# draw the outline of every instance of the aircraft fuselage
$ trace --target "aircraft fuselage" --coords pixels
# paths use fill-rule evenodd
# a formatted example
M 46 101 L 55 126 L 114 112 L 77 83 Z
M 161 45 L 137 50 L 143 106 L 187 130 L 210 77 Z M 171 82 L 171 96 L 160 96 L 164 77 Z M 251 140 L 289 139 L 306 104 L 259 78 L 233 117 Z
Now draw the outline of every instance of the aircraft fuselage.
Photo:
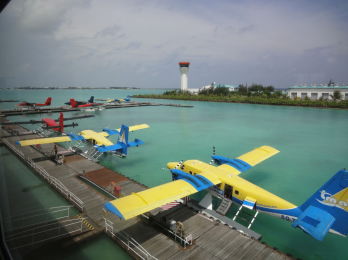
M 207 179 L 213 180 L 212 175 L 215 177 L 214 190 L 223 196 L 241 204 L 246 200 L 250 200 L 255 202 L 255 207 L 253 208 L 265 213 L 273 215 L 289 221 L 292 221 L 296 219 L 299 213 L 297 206 L 262 188 L 238 176 L 239 171 L 228 165 L 214 166 L 198 160 L 188 160 L 181 164 L 177 163 L 169 163 L 167 168 L 174 168 L 178 166 L 179 169 L 189 174 L 194 175 L 198 174 L 209 178 Z

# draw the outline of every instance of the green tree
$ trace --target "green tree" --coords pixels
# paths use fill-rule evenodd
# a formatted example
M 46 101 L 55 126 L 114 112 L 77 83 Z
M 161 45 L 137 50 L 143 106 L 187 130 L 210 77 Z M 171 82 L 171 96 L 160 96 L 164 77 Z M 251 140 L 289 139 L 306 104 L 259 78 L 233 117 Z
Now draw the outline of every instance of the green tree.
M 341 92 L 339 90 L 335 90 L 333 93 L 332 97 L 336 102 L 336 100 L 340 100 L 342 96 L 341 97 Z
M 248 87 L 241 84 L 238 86 L 238 94 L 243 95 L 247 95 L 248 91 Z

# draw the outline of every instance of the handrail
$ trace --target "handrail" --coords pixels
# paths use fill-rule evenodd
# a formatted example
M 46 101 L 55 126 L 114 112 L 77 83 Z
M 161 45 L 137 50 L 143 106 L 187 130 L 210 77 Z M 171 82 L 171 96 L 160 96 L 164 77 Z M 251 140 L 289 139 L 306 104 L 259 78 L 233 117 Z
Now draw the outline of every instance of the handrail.
M 131 251 L 139 257 L 139 258 L 149 260 L 147 259 L 152 259 L 157 260 L 157 258 L 153 256 L 144 248 L 133 238 L 126 233 L 122 231 L 120 231 L 116 233 L 114 233 L 113 228 L 113 223 L 112 221 L 105 218 L 104 217 L 105 223 L 104 221 L 105 227 L 105 231 L 108 235 L 108 231 L 111 234 L 112 238 L 117 238 L 123 245 L 127 247 L 128 248 L 126 249 Z
M 61 181 L 54 177 L 49 174 L 45 169 L 38 165 L 33 161 L 29 158 L 24 156 L 24 154 L 6 139 L 2 139 L 3 143 L 5 143 L 7 147 L 11 149 L 13 151 L 20 157 L 45 179 L 52 185 L 58 189 L 61 192 L 69 199 L 82 211 L 84 210 L 84 202 L 80 199 L 67 188 Z
M 67 227 L 75 224 L 79 224 L 85 220 L 87 219 L 85 218 L 77 218 L 73 219 L 68 219 L 58 222 L 53 222 L 42 225 L 36 226 L 29 228 L 26 230 L 22 230 L 18 232 L 15 232 L 6 236 L 6 242 L 16 239 L 22 238 L 33 234 L 27 234 L 25 233 L 31 232 L 35 232 L 35 230 L 43 228 L 47 228 L 44 230 L 42 230 L 35 233 L 35 235 L 57 229 L 57 228 L 61 228 L 61 226 Z M 25 235 L 20 235 L 23 234 Z
M 75 234 L 77 232 L 83 232 L 83 222 L 84 218 L 79 219 L 75 219 L 67 220 L 68 224 L 60 223 L 56 223 L 56 227 L 52 227 L 50 228 L 47 224 L 47 229 L 35 232 L 35 228 L 31 230 L 24 231 L 14 235 L 8 239 L 5 241 L 10 244 L 14 244 L 17 240 L 17 245 L 23 239 L 30 242 L 19 245 L 9 246 L 13 250 L 24 247 L 29 246 L 49 240 L 57 238 Z M 57 233 L 45 238 L 42 238 L 44 234 L 50 235 L 52 231 Z M 72 230 L 69 231 L 65 229 L 70 226 L 73 226 Z M 26 232 L 31 232 L 28 234 L 20 235 Z M 74 225 L 78 227 L 74 228 Z M 36 227 L 39 228 L 41 227 Z
M 41 209 L 35 210 L 28 212 L 23 212 L 19 215 L 14 216 L 9 219 L 4 219 L 5 223 L 10 223 L 14 226 L 22 228 L 28 227 L 34 225 L 32 224 L 24 225 L 17 224 L 18 222 L 22 223 L 27 221 L 28 220 L 32 220 L 29 222 L 32 222 L 34 218 L 35 219 L 40 218 L 39 223 L 43 223 L 48 222 L 53 220 L 52 218 L 53 214 L 55 217 L 55 220 L 64 218 L 69 217 L 71 212 L 70 209 L 74 206 L 56 206 L 58 207 L 53 207 L 46 209 Z M 55 214 L 59 214 L 63 216 L 58 217 Z M 64 215 L 60 214 L 64 212 Z

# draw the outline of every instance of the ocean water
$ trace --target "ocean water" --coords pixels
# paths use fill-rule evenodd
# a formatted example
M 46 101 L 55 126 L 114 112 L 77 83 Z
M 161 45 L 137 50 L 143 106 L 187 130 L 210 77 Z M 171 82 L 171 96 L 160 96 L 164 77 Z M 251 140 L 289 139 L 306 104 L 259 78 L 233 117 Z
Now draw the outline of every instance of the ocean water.
M 218 154 L 233 158 L 261 145 L 271 145 L 282 152 L 241 175 L 248 180 L 298 205 L 302 204 L 325 182 L 337 171 L 348 166 L 347 156 L 348 152 L 348 110 L 307 108 L 297 107 L 181 101 L 161 100 L 150 100 L 159 103 L 192 104 L 194 108 L 162 107 L 140 107 L 104 110 L 95 112 L 96 117 L 78 121 L 79 126 L 71 131 L 76 132 L 85 129 L 99 130 L 104 127 L 117 128 L 122 124 L 148 123 L 151 128 L 129 134 L 131 138 L 141 138 L 146 144 L 129 151 L 129 155 L 125 160 L 111 155 L 103 157 L 101 164 L 149 186 L 153 186 L 170 181 L 171 177 L 166 167 L 166 162 L 190 159 L 198 159 L 208 162 L 214 145 Z M 264 242 L 298 258 L 311 259 L 344 259 L 348 256 L 347 238 L 339 237 L 329 233 L 323 242 L 316 241 L 298 229 L 293 229 L 288 222 L 260 213 L 252 229 L 262 234 Z M 163 90 L 0 90 L 1 99 L 14 99 L 41 102 L 49 95 L 53 97 L 53 106 L 61 105 L 71 97 L 81 100 L 87 100 L 92 94 L 97 98 L 123 97 L 137 93 L 159 93 Z M 38 119 L 48 115 L 31 115 L 23 117 L 12 117 L 13 120 Z M 0 103 L 1 108 L 12 108 L 15 103 Z M 86 245 L 86 250 L 93 250 L 91 245 Z M 79 114 L 74 112 L 65 114 L 70 116 Z M 105 240 L 105 249 L 109 246 Z M 54 118 L 58 115 L 49 115 Z M 33 174 L 22 172 L 27 175 Z

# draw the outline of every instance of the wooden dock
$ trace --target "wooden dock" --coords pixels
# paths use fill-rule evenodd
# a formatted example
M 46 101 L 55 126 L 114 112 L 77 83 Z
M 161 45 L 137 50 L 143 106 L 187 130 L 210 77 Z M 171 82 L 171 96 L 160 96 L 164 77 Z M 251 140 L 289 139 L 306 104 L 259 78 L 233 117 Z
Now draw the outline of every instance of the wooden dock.
M 184 205 L 162 212 L 157 217 L 138 217 L 125 221 L 119 219 L 115 216 L 102 210 L 104 203 L 111 199 L 109 196 L 79 177 L 80 175 L 88 177 L 90 181 L 96 183 L 103 188 L 108 182 L 113 181 L 121 188 L 121 196 L 146 189 L 145 186 L 120 174 L 105 168 L 99 164 L 88 160 L 79 155 L 66 156 L 64 164 L 59 165 L 48 159 L 34 162 L 34 158 L 39 158 L 53 149 L 53 144 L 46 144 L 39 147 L 20 147 L 14 143 L 20 139 L 30 139 L 39 137 L 34 135 L 25 136 L 14 136 L 2 138 L 3 143 L 29 166 L 33 169 L 68 200 L 82 212 L 81 216 L 86 217 L 95 230 L 103 230 L 132 256 L 138 259 L 290 259 L 286 255 L 271 248 L 255 239 L 249 237 L 216 220 L 198 212 Z M 191 234 L 192 244 L 183 246 L 177 238 L 165 224 L 166 220 L 173 220 L 182 223 L 185 235 Z M 28 132 L 25 128 L 15 125 L 17 133 Z M 10 135 L 7 131 L 1 130 L 2 137 Z M 59 152 L 66 152 L 65 148 L 59 146 Z M 98 180 L 97 173 L 104 177 Z
M 19 115 L 36 114 L 50 113 L 67 112 L 82 111 L 87 108 L 73 108 L 69 106 L 63 106 L 59 107 L 44 107 L 24 108 L 20 108 L 5 110 L 0 110 L 0 117 L 15 116 Z M 139 107 L 146 106 L 162 106 L 183 107 L 187 108 L 194 107 L 191 105 L 169 104 L 163 103 L 141 102 L 129 102 L 125 103 L 122 103 L 106 104 L 99 107 L 86 107 L 89 108 L 111 109 L 120 108 Z

